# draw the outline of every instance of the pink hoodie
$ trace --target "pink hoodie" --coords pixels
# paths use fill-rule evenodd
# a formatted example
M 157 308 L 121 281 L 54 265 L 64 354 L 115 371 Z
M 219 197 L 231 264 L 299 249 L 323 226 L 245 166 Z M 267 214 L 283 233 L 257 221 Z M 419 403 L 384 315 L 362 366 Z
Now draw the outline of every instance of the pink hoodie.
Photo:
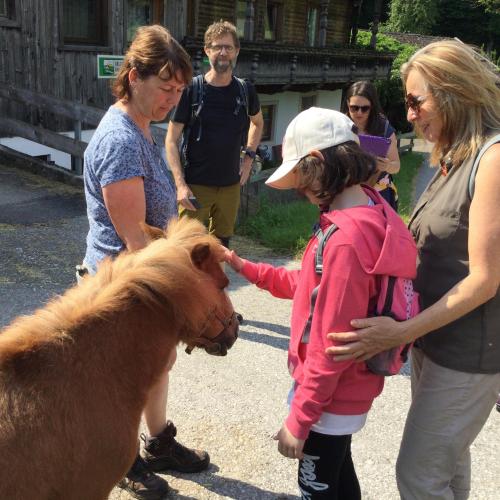
M 241 273 L 251 282 L 268 291 L 277 297 L 293 299 L 291 323 L 291 335 L 288 357 L 289 370 L 295 381 L 295 393 L 286 425 L 295 438 L 306 439 L 312 425 L 316 423 L 323 412 L 347 415 L 363 414 L 369 410 L 375 397 L 383 390 L 384 378 L 368 371 L 365 364 L 351 361 L 337 362 L 330 356 L 325 354 L 325 349 L 334 344 L 326 335 L 331 332 L 352 331 L 350 324 L 351 319 L 367 317 L 374 307 L 378 293 L 377 275 L 386 274 L 413 279 L 416 273 L 416 247 L 410 234 L 400 217 L 394 212 L 375 190 L 364 186 L 364 190 L 376 206 L 361 206 L 328 212 L 321 215 L 320 224 L 323 231 L 334 222 L 339 228 L 329 239 L 324 250 L 323 273 L 313 316 L 309 344 L 301 343 L 302 334 L 309 315 L 311 293 L 321 280 L 314 270 L 314 257 L 318 242 L 316 236 L 310 240 L 303 256 L 301 270 L 294 271 L 245 261 Z

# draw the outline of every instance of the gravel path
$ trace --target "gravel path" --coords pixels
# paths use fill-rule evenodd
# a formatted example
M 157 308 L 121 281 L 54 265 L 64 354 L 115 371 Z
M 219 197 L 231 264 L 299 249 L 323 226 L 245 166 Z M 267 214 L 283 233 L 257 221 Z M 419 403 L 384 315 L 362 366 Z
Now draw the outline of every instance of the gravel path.
M 207 472 L 192 475 L 166 474 L 165 478 L 177 492 L 171 495 L 172 499 L 238 499 L 244 500 L 297 499 L 296 463 L 280 456 L 272 437 L 286 416 L 286 396 L 291 384 L 285 364 L 289 332 L 290 301 L 276 299 L 248 284 L 230 271 L 230 294 L 236 309 L 245 316 L 239 339 L 226 358 L 212 357 L 199 350 L 187 356 L 181 348 L 172 376 L 168 414 L 177 426 L 180 440 L 186 445 L 200 447 L 209 451 L 213 463 Z M 60 293 L 73 283 L 73 267 L 83 254 L 87 226 L 80 191 L 0 165 L 0 327 L 19 314 L 31 311 L 55 293 Z M 394 500 L 398 498 L 394 477 L 394 466 L 409 399 L 409 379 L 400 375 L 388 379 L 382 396 L 376 400 L 365 428 L 353 440 L 353 455 L 365 500 Z M 473 485 L 472 500 L 493 500 L 498 498 L 500 414 L 494 411 L 473 447 Z M 234 244 L 242 256 L 294 267 L 298 262 L 272 256 L 267 250 L 237 237 Z M 109 499 L 130 499 L 126 493 L 115 489 Z

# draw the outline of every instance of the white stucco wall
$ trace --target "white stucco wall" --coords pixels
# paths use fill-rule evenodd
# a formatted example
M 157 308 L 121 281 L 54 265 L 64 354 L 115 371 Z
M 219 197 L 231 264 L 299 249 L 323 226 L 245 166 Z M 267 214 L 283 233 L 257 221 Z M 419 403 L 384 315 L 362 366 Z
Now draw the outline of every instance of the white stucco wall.
M 321 107 L 340 110 L 342 90 L 331 91 L 320 90 L 312 92 L 302 93 L 289 91 L 271 95 L 259 94 L 261 105 L 271 104 L 276 106 L 271 140 L 262 142 L 262 145 L 267 145 L 272 151 L 272 145 L 281 144 L 287 127 L 291 120 L 299 113 L 301 105 L 301 98 L 304 96 L 316 96 L 316 106 Z M 71 159 L 70 155 L 18 137 L 13 138 L 0 138 L 0 143 L 19 151 L 32 156 L 50 154 L 51 158 L 56 164 L 65 168 L 69 169 L 71 165 Z M 82 131 L 82 140 L 88 142 L 93 134 L 93 130 Z M 63 134 L 73 138 L 73 132 L 67 132 Z M 165 123 L 159 125 L 166 127 Z
M 300 111 L 302 97 L 316 95 L 316 106 L 333 109 L 340 110 L 342 90 L 331 91 L 319 90 L 314 92 L 302 93 L 289 91 L 277 94 L 269 95 L 259 94 L 259 98 L 261 105 L 276 105 L 272 135 L 271 140 L 262 142 L 262 145 L 266 145 L 270 148 L 276 144 L 281 144 L 283 138 L 287 127 L 290 122 Z

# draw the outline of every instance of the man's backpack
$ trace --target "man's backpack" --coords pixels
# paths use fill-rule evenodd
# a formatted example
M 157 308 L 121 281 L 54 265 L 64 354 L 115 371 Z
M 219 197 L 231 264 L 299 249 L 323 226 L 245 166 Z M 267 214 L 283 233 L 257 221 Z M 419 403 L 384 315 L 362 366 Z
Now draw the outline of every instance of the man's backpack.
M 375 311 L 371 312 L 370 316 L 389 316 L 398 321 L 404 321 L 417 315 L 420 311 L 418 294 L 413 288 L 412 280 L 386 275 L 379 275 L 379 293 Z M 379 353 L 366 361 L 367 368 L 375 374 L 388 376 L 397 374 L 407 359 L 411 344 L 405 344 Z M 338 230 L 338 226 L 332 223 L 324 233 L 321 229 L 317 230 L 315 235 L 318 240 L 318 246 L 315 255 L 315 273 L 321 277 L 323 270 L 323 254 L 327 241 L 334 232 Z M 302 335 L 302 343 L 308 343 L 315 304 L 321 281 L 312 292 L 311 297 L 310 314 Z
M 185 126 L 183 130 L 180 149 L 182 162 L 185 167 L 188 165 L 187 156 L 187 149 L 190 136 L 194 126 L 198 121 L 198 131 L 195 140 L 200 142 L 202 134 L 202 123 L 200 115 L 204 104 L 204 76 L 201 74 L 194 77 L 192 81 L 192 90 L 190 108 L 190 116 L 189 121 Z M 234 115 L 238 115 L 242 108 L 245 110 L 248 122 L 249 110 L 248 85 L 246 81 L 233 75 L 233 79 L 237 82 L 239 89 L 239 96 L 237 96 L 235 104 Z M 248 123 L 245 132 L 242 137 L 242 147 L 246 146 L 248 131 Z

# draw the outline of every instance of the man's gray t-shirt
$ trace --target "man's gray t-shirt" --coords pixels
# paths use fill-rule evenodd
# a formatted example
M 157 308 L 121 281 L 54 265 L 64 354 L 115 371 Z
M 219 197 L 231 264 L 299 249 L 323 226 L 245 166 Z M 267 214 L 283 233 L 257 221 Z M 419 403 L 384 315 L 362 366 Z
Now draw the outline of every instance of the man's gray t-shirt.
M 125 248 L 112 223 L 103 200 L 102 188 L 110 184 L 135 177 L 143 177 L 146 205 L 146 224 L 164 229 L 170 218 L 177 216 L 176 192 L 165 162 L 158 146 L 149 142 L 134 121 L 125 113 L 116 107 L 111 106 L 99 124 L 85 152 L 84 159 L 84 178 L 89 230 L 87 237 L 87 248 L 84 261 L 91 273 L 95 273 L 99 262 L 107 256 L 114 257 Z

